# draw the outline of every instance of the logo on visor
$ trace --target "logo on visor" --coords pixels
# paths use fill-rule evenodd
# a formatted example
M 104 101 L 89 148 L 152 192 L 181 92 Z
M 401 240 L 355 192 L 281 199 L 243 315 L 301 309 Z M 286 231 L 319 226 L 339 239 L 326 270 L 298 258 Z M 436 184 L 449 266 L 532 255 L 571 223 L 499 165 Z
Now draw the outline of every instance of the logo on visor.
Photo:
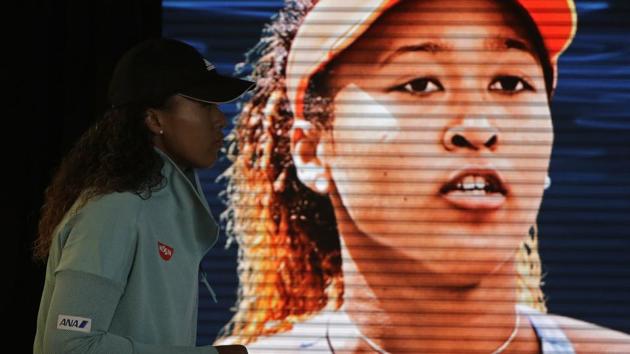
M 162 259 L 166 261 L 170 260 L 175 250 L 171 247 L 158 241 L 158 244 L 159 254 Z
M 217 67 L 212 63 L 210 62 L 205 59 L 202 60 L 204 61 L 207 71 L 211 71 L 215 69 Z

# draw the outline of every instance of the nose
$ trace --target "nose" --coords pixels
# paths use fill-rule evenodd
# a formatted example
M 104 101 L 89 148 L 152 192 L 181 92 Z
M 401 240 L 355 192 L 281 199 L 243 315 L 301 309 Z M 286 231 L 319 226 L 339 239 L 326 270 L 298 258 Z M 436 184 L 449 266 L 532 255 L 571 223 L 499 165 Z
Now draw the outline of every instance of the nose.
M 219 125 L 220 129 L 224 129 L 227 127 L 228 123 L 226 116 L 222 111 L 219 111 L 220 113 Z
M 225 129 L 227 126 L 227 116 L 226 118 L 225 113 L 221 112 L 221 129 Z
M 458 123 L 448 127 L 443 136 L 442 141 L 445 148 L 450 151 L 461 149 L 481 150 L 484 147 L 490 150 L 495 150 L 499 142 L 499 130 L 494 126 L 484 117 L 475 117 L 473 118 L 465 118 Z

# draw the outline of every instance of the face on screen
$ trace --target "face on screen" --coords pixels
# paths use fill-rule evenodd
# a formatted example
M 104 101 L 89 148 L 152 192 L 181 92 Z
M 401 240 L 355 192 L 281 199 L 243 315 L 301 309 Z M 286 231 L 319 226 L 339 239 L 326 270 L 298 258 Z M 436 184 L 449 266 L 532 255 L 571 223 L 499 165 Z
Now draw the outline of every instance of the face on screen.
M 328 168 L 342 209 L 350 217 L 338 221 L 340 228 L 359 230 L 343 238 L 354 237 L 359 244 L 363 240 L 414 262 L 425 270 L 450 276 L 454 282 L 476 281 L 469 276 L 487 274 L 514 255 L 530 225 L 535 223 L 548 166 L 553 137 L 552 125 L 542 69 L 520 21 L 496 0 L 450 1 L 445 9 L 443 0 L 405 2 L 381 17 L 362 37 L 335 59 L 327 84 L 334 97 L 334 120 L 326 138 L 321 140 L 325 164 Z

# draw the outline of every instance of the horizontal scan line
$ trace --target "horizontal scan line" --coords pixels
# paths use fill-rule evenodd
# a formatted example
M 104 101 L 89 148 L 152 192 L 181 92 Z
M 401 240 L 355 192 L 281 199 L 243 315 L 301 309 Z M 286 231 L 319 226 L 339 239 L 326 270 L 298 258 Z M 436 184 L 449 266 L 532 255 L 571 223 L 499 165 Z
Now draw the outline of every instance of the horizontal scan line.
M 403 13 L 401 9 L 393 8 L 387 11 L 394 13 L 414 14 L 433 13 L 449 13 L 465 11 L 473 13 L 501 13 L 501 10 L 482 8 L 475 6 L 451 6 L 453 7 L 444 6 L 434 7 L 428 6 L 420 10 L 405 9 Z M 342 4 L 329 4 L 325 6 L 323 5 L 318 6 L 318 11 L 327 12 L 345 12 L 360 13 L 364 12 L 371 15 L 376 9 L 372 6 L 345 6 Z M 559 7 L 542 6 L 538 7 L 529 7 L 530 10 L 537 13 L 546 13 L 550 14 L 557 13 L 566 13 L 566 7 Z
M 377 220 L 372 217 L 371 219 L 362 221 L 362 224 L 366 225 L 371 224 L 385 224 L 395 226 L 399 224 L 407 226 L 411 226 L 450 225 L 461 225 L 462 221 L 459 220 L 455 221 L 421 221 L 413 220 L 409 221 L 405 220 L 397 220 L 393 223 L 391 218 L 385 218 L 381 220 Z M 579 225 L 598 226 L 594 220 L 589 220 L 570 218 L 565 219 L 567 220 L 558 220 L 558 218 L 554 218 L 554 220 L 545 222 L 545 226 L 564 225 L 570 225 L 574 227 Z M 523 221 L 501 221 L 501 225 L 521 225 L 525 227 L 530 226 L 532 222 L 528 219 Z M 618 227 L 624 226 L 630 226 L 630 220 L 615 220 L 614 226 Z M 263 220 L 263 218 L 243 217 L 239 217 L 235 222 L 247 222 L 251 220 Z M 392 233 L 383 231 L 378 234 L 387 235 L 396 234 L 403 235 L 407 234 L 414 235 L 414 232 L 405 233 L 397 232 Z M 344 219 L 336 218 L 337 223 L 342 222 L 354 222 L 354 219 Z M 298 216 L 304 218 L 301 220 L 307 220 L 305 215 Z M 370 208 L 365 209 L 374 209 L 374 207 Z
M 413 19 L 407 20 L 399 19 L 394 23 L 388 24 L 388 27 L 399 27 L 408 28 L 412 25 L 422 25 L 425 27 L 436 27 L 440 28 L 445 25 L 460 25 L 463 27 L 467 27 L 481 25 L 505 25 L 505 20 L 480 20 L 468 18 L 459 20 L 449 20 L 437 18 L 429 19 Z M 325 28 L 325 25 L 354 25 L 358 22 L 354 19 L 342 19 L 331 16 L 326 19 L 316 20 L 311 19 L 308 25 L 319 25 Z M 564 27 L 572 25 L 572 21 L 547 20 L 538 22 L 538 26 L 559 26 Z M 342 14 L 359 14 L 361 10 L 354 8 L 343 9 L 336 7 L 332 13 Z M 373 13 L 375 9 L 366 8 L 365 12 Z M 447 14 L 451 14 L 455 11 L 440 11 L 440 13 Z M 469 10 L 463 10 L 457 9 L 458 12 Z M 404 14 L 414 13 L 411 11 Z
M 388 101 L 378 101 L 381 103 L 386 103 L 390 106 L 400 107 L 417 106 L 447 106 L 452 107 L 458 105 L 463 105 L 467 107 L 492 107 L 496 106 L 501 107 L 544 107 L 548 106 L 548 102 L 545 99 L 538 102 L 533 102 L 532 100 L 512 102 L 514 101 L 499 101 L 499 100 L 491 102 L 485 101 L 468 101 L 460 100 L 456 101 L 448 100 L 440 100 L 436 99 L 435 102 L 429 100 L 418 95 L 417 100 L 411 99 L 407 101 L 394 100 Z M 335 104 L 353 104 L 359 105 L 373 101 L 367 100 L 335 100 Z M 505 113 L 502 117 L 510 117 L 509 113 Z M 421 104 L 417 101 L 422 98 Z
M 614 176 L 607 175 L 606 180 L 598 181 L 586 181 L 555 177 L 553 182 L 567 188 L 580 187 L 590 187 L 591 191 L 586 194 L 594 196 L 592 190 L 595 189 L 607 189 L 607 187 L 619 187 L 621 190 L 608 192 L 613 194 L 601 193 L 602 197 L 608 196 L 613 197 L 619 195 L 624 196 L 630 194 L 630 190 L 626 189 L 628 179 L 620 179 L 616 182 L 612 177 Z M 446 182 L 445 180 L 414 178 L 396 178 L 388 175 L 380 180 L 361 178 L 335 178 L 335 183 L 342 183 L 350 185 L 354 183 L 360 184 L 360 183 L 389 184 L 411 184 L 440 185 Z M 507 183 L 514 186 L 537 186 L 542 184 L 538 181 L 535 181 L 510 178 Z M 230 177 L 230 181 L 234 184 L 238 186 L 242 185 L 246 187 L 252 182 L 248 179 L 235 175 Z M 565 197 L 571 199 L 582 196 L 585 191 L 579 191 L 579 193 L 573 191 L 569 194 L 560 192 L 555 192 L 553 198 Z M 579 171 L 573 171 L 577 178 L 582 178 Z M 432 169 L 420 168 L 417 169 L 424 171 L 429 171 Z M 532 196 L 532 194 L 523 194 L 526 196 Z M 418 194 L 421 195 L 431 195 L 429 194 Z M 309 167 L 304 167 L 307 171 Z M 625 177 L 630 179 L 630 175 Z M 508 171 L 503 169 L 500 171 Z
M 588 276 L 597 275 L 597 281 L 603 281 L 606 279 L 616 279 L 626 277 L 630 274 L 630 272 L 627 268 L 628 262 L 619 260 L 615 262 L 600 257 L 598 260 L 586 260 L 584 264 L 578 259 L 557 259 L 557 257 L 543 257 L 542 265 L 543 271 L 543 277 L 547 277 L 548 269 L 552 269 L 551 274 L 571 277 Z M 391 258 L 379 258 L 375 256 L 371 258 L 359 257 L 352 258 L 356 262 L 361 262 L 365 265 L 371 264 L 375 266 L 385 263 L 402 267 L 413 267 L 418 264 L 425 263 L 441 264 L 445 266 L 473 264 L 477 263 L 482 265 L 496 263 L 475 259 L 444 260 L 428 259 L 424 259 L 413 261 L 411 259 L 405 260 L 401 259 L 396 262 L 392 262 Z M 242 256 L 249 262 L 254 262 L 260 265 L 256 270 L 275 270 L 267 267 L 275 267 L 276 262 L 272 262 L 266 256 L 250 254 Z M 420 276 L 433 274 L 429 272 L 397 272 L 392 270 L 391 273 L 386 272 L 382 274 L 414 274 Z M 488 275 L 484 272 L 479 273 L 467 272 L 458 273 L 453 271 L 448 274 L 466 275 L 467 274 Z M 369 246 L 357 247 L 352 247 L 352 251 L 370 250 Z M 630 284 L 621 283 L 614 286 L 621 286 L 630 289 Z M 277 248 L 275 246 L 268 249 L 263 249 L 266 251 Z M 379 269 L 371 271 L 378 275 Z M 312 272 L 310 270 L 306 271 L 302 271 L 306 273 Z M 565 269 L 568 267 L 572 267 L 572 269 Z M 255 247 L 262 247 L 260 244 Z M 586 257 L 580 256 L 583 260 Z M 614 253 L 618 256 L 618 251 Z M 601 257 L 605 257 L 602 253 Z
M 339 152 L 328 154 L 322 153 L 304 154 L 301 156 L 308 157 L 360 157 L 396 159 L 407 158 L 433 158 L 446 159 L 451 158 L 462 159 L 461 152 L 443 152 L 427 153 L 389 152 L 384 152 L 380 153 L 375 151 L 370 151 L 346 153 Z M 504 158 L 533 161 L 540 160 L 546 161 L 550 159 L 550 153 L 527 154 L 515 152 L 511 153 L 496 152 L 492 152 L 490 158 L 483 156 L 488 160 L 500 159 Z M 415 149 L 426 145 L 426 147 L 443 146 L 439 142 L 435 142 L 427 144 L 416 142 L 403 143 L 399 142 L 386 142 L 387 146 L 396 145 L 413 145 Z M 368 143 L 361 141 L 355 142 L 345 142 L 354 146 L 352 147 L 377 145 L 377 142 L 370 142 Z M 606 154 L 607 157 L 616 157 L 625 158 L 630 163 L 630 158 L 628 158 L 627 153 L 620 152 Z M 539 146 L 536 143 L 529 146 Z M 496 145 L 501 146 L 500 140 Z M 336 145 L 341 142 L 335 140 Z M 372 159 L 367 159 L 364 161 L 369 161 Z M 577 158 L 582 156 L 575 155 Z M 468 148 L 460 148 L 463 150 Z M 384 142 L 379 143 L 384 145 Z M 507 146 L 504 143 L 503 147 Z M 620 161 L 616 160 L 617 164 Z M 307 169 L 310 167 L 303 167 Z
M 592 300 L 601 299 L 601 295 L 597 295 L 602 288 L 602 285 L 594 284 L 591 286 L 574 286 L 564 284 L 554 287 L 542 286 L 543 290 L 559 294 L 563 297 L 564 303 L 569 304 L 578 304 L 585 299 Z M 604 287 L 615 289 L 610 292 L 606 298 L 606 305 L 610 306 L 616 304 L 630 304 L 628 300 L 623 297 L 623 293 L 629 290 L 626 286 L 620 288 L 617 286 L 613 287 L 603 284 Z M 220 286 L 213 279 L 212 283 L 218 298 L 233 298 L 237 295 L 232 292 L 238 283 L 226 283 Z M 259 284 L 255 283 L 250 283 L 246 281 L 237 285 L 243 285 L 245 284 L 255 286 Z M 362 289 L 356 286 L 350 286 L 349 289 Z M 616 281 L 623 280 L 619 278 L 614 279 L 605 279 Z M 272 288 L 274 284 L 270 283 L 266 285 Z M 493 289 L 498 291 L 510 289 Z M 301 298 L 309 299 L 310 297 L 305 296 Z M 582 293 L 574 294 L 578 291 Z M 393 297 L 395 300 L 399 297 Z M 262 287 L 266 287 L 264 283 Z
M 590 193 L 586 194 L 572 193 L 570 194 L 557 192 L 543 196 L 545 202 L 549 203 L 550 211 L 557 210 L 566 210 L 566 206 L 552 203 L 563 203 L 561 202 L 573 203 L 580 201 L 588 203 L 605 202 L 616 202 L 626 200 L 629 196 L 627 192 L 624 193 L 612 192 L 604 194 L 598 194 Z M 261 192 L 237 190 L 230 192 L 230 199 L 239 199 L 243 197 L 249 197 L 263 195 Z M 401 193 L 389 193 L 387 194 L 380 194 L 380 196 L 397 196 L 420 197 L 434 197 L 438 194 L 430 193 L 418 193 L 401 195 Z M 522 199 L 533 198 L 539 198 L 539 195 L 525 193 L 518 196 Z M 375 194 L 369 193 L 352 192 L 345 195 L 366 196 L 372 196 Z M 588 206 L 584 206 L 584 211 L 591 210 L 590 208 L 600 208 L 592 204 Z M 406 184 L 406 182 L 392 182 L 391 184 L 399 183 Z M 238 185 L 232 185 L 233 188 L 238 188 Z M 217 190 L 222 192 L 223 188 Z M 283 194 L 280 192 L 274 194 Z M 357 181 L 357 184 L 362 183 Z M 240 206 L 242 204 L 235 204 Z M 617 206 L 610 206 L 614 208 Z M 225 200 L 220 202 L 225 202 Z
M 581 211 L 604 210 L 611 210 L 618 209 L 625 210 L 627 206 L 612 206 L 608 209 L 592 205 L 588 206 L 583 209 L 573 209 L 574 205 L 568 206 L 554 206 L 554 203 L 560 202 L 575 203 L 576 201 L 599 202 L 605 202 L 609 203 L 615 201 L 623 201 L 627 199 L 626 195 L 610 197 L 604 199 L 599 197 L 585 197 L 579 196 L 558 198 L 543 196 L 544 201 L 549 204 L 545 209 L 550 212 L 568 210 L 572 212 Z M 437 197 L 436 194 L 417 193 L 413 194 L 407 194 L 402 195 L 398 193 L 391 193 L 387 194 L 381 193 L 377 194 L 371 193 L 348 192 L 343 195 L 350 196 L 387 197 L 405 197 L 409 198 L 422 197 Z M 232 200 L 250 196 L 257 196 L 262 194 L 255 192 L 242 192 L 232 193 Z M 248 207 L 254 207 L 258 204 L 246 204 L 234 202 L 230 206 L 239 208 Z M 519 199 L 537 199 L 541 197 L 534 195 L 519 195 Z M 541 208 L 520 208 L 518 209 L 506 209 L 509 210 L 516 210 L 525 211 L 538 210 Z M 424 210 L 445 210 L 450 208 L 436 207 L 426 208 Z M 406 208 L 404 207 L 386 207 L 382 206 L 382 208 L 393 209 Z
M 557 217 L 559 213 L 564 212 L 572 216 L 577 212 L 584 212 L 592 214 L 588 216 L 596 216 L 601 215 L 601 213 L 607 214 L 611 212 L 619 213 L 626 212 L 630 212 L 630 206 L 626 205 L 627 206 L 580 206 L 570 205 L 565 207 L 551 206 L 545 206 L 545 213 L 553 213 Z M 357 211 L 364 210 L 387 210 L 388 212 L 397 211 L 425 211 L 448 210 L 452 210 L 452 207 L 439 207 L 387 206 L 373 207 L 375 206 L 353 206 L 352 209 Z M 258 208 L 258 203 L 247 204 L 241 203 L 234 203 L 230 205 L 239 209 L 240 210 L 250 209 L 255 210 Z M 531 208 L 511 208 L 506 206 L 501 208 L 501 210 L 510 211 L 538 211 L 541 209 L 537 207 Z M 396 219 L 396 221 L 404 221 L 402 220 Z M 381 196 L 377 194 L 375 197 Z
M 549 245 L 547 241 L 544 247 L 544 252 L 571 252 L 571 255 L 567 256 L 565 260 L 558 260 L 557 257 L 549 256 L 550 260 L 542 262 L 546 265 L 549 261 L 552 264 L 564 264 L 568 263 L 575 264 L 574 257 L 590 256 L 605 257 L 610 254 L 618 255 L 626 252 L 630 252 L 630 247 L 624 244 L 620 245 L 617 242 L 607 245 L 607 241 L 597 239 L 593 239 L 589 243 L 583 242 L 579 246 L 565 242 L 561 245 Z M 610 262 L 610 259 L 585 261 L 589 264 L 605 266 L 629 263 L 626 261 L 622 260 Z M 432 246 L 425 246 L 421 249 L 435 250 L 454 249 L 461 249 L 461 247 L 449 246 L 446 245 L 442 247 Z M 556 270 L 553 274 L 581 274 L 582 270 L 578 271 L 564 270 Z M 236 255 L 228 254 L 213 255 L 213 261 L 217 258 L 233 259 Z M 501 235 L 506 238 L 511 237 L 521 237 L 526 238 L 525 233 L 509 235 Z M 480 238 L 497 237 L 497 235 L 475 235 L 474 238 Z M 372 246 L 362 246 L 358 245 L 353 248 L 370 250 Z M 624 274 L 630 273 L 630 269 L 620 267 L 619 271 Z M 491 247 L 498 250 L 511 249 L 514 247 Z M 397 260 L 391 263 L 413 263 L 410 261 Z M 426 233 L 417 233 L 413 237 L 426 237 Z M 256 234 L 251 236 L 241 235 L 243 239 L 250 237 L 259 237 L 260 235 Z M 376 257 L 376 259 L 386 261 L 389 259 Z M 352 259 L 364 259 L 359 256 Z M 473 237 L 468 234 L 467 239 Z M 453 234 L 448 236 L 453 239 Z M 407 238 L 410 236 L 406 235 L 403 237 Z M 546 238 L 543 234 L 541 237 Z
M 502 127 L 501 132 L 537 133 L 552 133 L 554 130 L 547 128 L 526 128 L 520 127 L 514 128 L 506 127 Z M 384 127 L 357 126 L 359 125 L 335 125 L 335 131 L 351 131 L 355 132 L 359 129 L 361 131 L 382 131 Z M 385 117 L 389 117 L 389 115 L 379 114 L 373 114 L 367 113 L 364 115 L 358 114 L 345 114 L 344 117 L 349 118 L 364 118 L 367 122 L 370 119 L 377 119 Z M 445 127 L 420 127 L 405 127 L 405 131 L 430 132 L 434 131 L 439 132 L 443 131 Z M 416 115 L 407 113 L 402 115 L 394 114 L 398 117 L 403 118 L 408 117 L 418 119 L 426 119 L 439 118 L 441 117 L 429 117 L 423 114 Z M 244 124 L 239 124 L 234 127 L 237 129 L 260 129 L 257 127 L 251 127 Z M 442 115 L 441 118 L 446 119 L 452 119 L 454 115 L 450 115 L 448 118 Z M 490 116 L 485 116 L 485 118 L 495 118 Z M 346 141 L 343 139 L 338 139 L 338 141 Z M 409 140 L 411 143 L 417 140 Z M 506 118 L 505 115 L 501 118 Z M 525 141 L 523 144 L 527 144 Z
M 608 203 L 622 201 L 627 201 L 630 196 L 630 192 L 625 191 L 622 193 L 612 191 L 608 193 L 592 193 L 576 195 L 575 192 L 570 193 L 554 191 L 553 196 L 544 196 L 545 202 L 561 202 L 566 201 L 572 203 L 571 205 L 566 205 L 550 204 L 544 209 L 550 212 L 569 210 L 573 212 L 580 211 L 587 211 L 625 209 L 629 204 L 600 205 L 594 204 L 577 206 L 572 204 L 577 200 L 593 202 L 599 201 Z M 235 191 L 232 195 L 232 199 L 236 199 L 243 196 L 249 196 L 264 195 L 261 193 L 247 191 L 240 192 Z M 434 196 L 434 194 L 416 194 L 413 196 Z M 223 187 L 216 189 L 210 189 L 207 191 L 224 191 Z M 534 198 L 537 196 L 525 194 L 524 198 Z M 383 206 L 383 208 L 399 208 L 396 206 Z M 211 205 L 222 205 L 223 201 L 215 203 Z M 406 183 L 404 182 L 393 182 L 396 183 Z M 235 204 L 240 206 L 242 204 Z

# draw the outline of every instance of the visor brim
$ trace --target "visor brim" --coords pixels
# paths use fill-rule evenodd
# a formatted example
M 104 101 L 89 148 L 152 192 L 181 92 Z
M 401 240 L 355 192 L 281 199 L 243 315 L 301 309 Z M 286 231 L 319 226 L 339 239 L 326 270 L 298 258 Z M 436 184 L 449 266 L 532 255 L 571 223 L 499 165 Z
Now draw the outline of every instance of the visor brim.
M 209 103 L 219 104 L 232 102 L 242 96 L 242 95 L 255 87 L 255 82 L 254 82 L 233 77 L 214 74 L 216 75 L 209 76 L 202 84 L 198 84 L 178 92 L 180 95 L 199 101 Z

